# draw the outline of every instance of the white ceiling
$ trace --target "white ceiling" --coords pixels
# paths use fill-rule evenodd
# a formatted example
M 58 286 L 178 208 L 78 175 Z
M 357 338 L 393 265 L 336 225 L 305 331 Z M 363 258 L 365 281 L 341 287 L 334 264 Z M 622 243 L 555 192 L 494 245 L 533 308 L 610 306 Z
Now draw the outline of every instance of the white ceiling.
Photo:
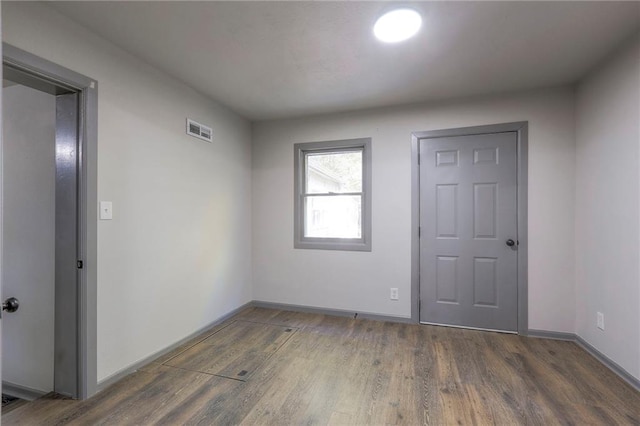
M 417 37 L 401 44 L 387 45 L 372 38 L 372 27 L 376 18 L 393 4 L 386 2 L 269 2 L 58 2 L 51 4 L 60 11 L 144 60 L 252 120 L 270 119 L 445 99 L 572 83 L 640 28 L 640 2 L 419 2 L 408 4 L 423 14 L 423 27 Z

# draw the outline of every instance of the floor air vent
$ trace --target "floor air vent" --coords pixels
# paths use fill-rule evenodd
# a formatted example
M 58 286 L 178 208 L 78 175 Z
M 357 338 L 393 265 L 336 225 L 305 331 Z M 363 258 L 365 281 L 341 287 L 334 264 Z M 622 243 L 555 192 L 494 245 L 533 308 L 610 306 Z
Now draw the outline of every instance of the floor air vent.
M 212 143 L 212 129 L 209 127 L 203 125 L 192 120 L 187 118 L 186 130 L 187 134 Z

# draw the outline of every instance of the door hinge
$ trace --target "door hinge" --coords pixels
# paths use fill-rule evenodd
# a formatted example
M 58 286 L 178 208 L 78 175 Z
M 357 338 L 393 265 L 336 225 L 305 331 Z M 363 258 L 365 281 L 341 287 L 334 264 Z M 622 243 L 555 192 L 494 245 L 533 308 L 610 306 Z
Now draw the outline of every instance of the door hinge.
M 417 162 L 419 166 L 421 162 L 420 159 L 420 153 L 418 153 Z
M 79 269 L 83 269 L 83 261 L 81 260 L 77 260 L 77 268 Z
M 418 236 L 420 239 L 421 235 L 421 228 L 419 225 L 418 230 Z

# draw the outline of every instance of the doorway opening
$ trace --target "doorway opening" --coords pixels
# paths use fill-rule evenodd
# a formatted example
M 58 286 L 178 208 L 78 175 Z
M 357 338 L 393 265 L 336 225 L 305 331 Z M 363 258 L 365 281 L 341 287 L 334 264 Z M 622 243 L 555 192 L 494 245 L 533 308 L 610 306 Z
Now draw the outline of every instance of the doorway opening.
M 484 126 L 417 132 L 412 134 L 412 227 L 415 231 L 412 238 L 412 320 L 420 323 L 516 333 L 526 335 L 528 330 L 527 254 L 527 121 Z
M 96 331 L 97 187 L 96 183 L 97 147 L 97 84 L 94 80 L 4 43 L 3 48 L 2 230 L 2 298 L 8 306 L 12 303 L 19 305 L 4 311 L 2 317 L 3 393 L 29 400 L 51 391 L 66 397 L 85 399 L 96 392 Z

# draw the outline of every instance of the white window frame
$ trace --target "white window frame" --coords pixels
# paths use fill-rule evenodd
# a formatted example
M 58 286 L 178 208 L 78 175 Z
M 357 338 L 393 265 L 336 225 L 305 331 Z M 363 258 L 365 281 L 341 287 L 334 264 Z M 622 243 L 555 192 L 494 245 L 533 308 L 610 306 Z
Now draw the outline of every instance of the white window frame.
M 371 202 L 372 175 L 371 168 L 371 138 L 360 138 L 356 139 L 316 142 L 294 144 L 294 248 L 303 249 L 338 250 L 349 251 L 372 251 Z M 305 198 L 312 194 L 306 194 L 306 179 L 305 156 L 310 153 L 334 152 L 354 150 L 362 150 L 362 163 L 361 238 L 334 238 L 304 237 L 305 213 Z

